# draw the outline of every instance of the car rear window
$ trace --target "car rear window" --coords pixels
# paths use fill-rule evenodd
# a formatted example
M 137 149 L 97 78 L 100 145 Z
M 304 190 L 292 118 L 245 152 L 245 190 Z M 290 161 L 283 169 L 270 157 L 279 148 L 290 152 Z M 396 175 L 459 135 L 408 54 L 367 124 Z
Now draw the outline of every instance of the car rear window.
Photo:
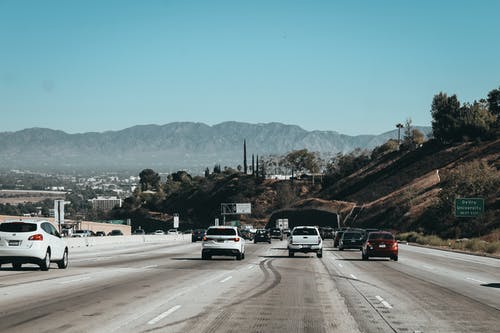
M 369 234 L 369 238 L 370 240 L 377 239 L 390 240 L 394 240 L 394 236 L 392 234 L 386 233 L 371 233 Z
M 21 232 L 19 233 L 26 232 L 32 232 L 37 230 L 37 224 L 29 223 L 23 223 L 15 222 L 13 223 L 4 223 L 0 224 L 0 231 L 5 232 Z
M 293 231 L 293 235 L 318 235 L 316 229 L 310 228 L 298 228 Z
M 236 235 L 236 231 L 234 229 L 224 228 L 212 228 L 208 229 L 206 234 L 209 235 L 228 236 L 232 236 Z
M 356 238 L 362 238 L 362 234 L 361 233 L 357 233 L 349 232 L 343 234 L 343 238 L 347 239 L 347 238 L 351 239 Z

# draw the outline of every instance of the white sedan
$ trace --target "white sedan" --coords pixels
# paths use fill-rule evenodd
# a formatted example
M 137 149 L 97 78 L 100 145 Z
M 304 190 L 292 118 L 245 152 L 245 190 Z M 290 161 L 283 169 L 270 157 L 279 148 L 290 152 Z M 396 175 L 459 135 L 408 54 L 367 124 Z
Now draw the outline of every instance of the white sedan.
M 39 265 L 42 271 L 49 270 L 51 262 L 56 262 L 59 268 L 63 269 L 68 266 L 68 248 L 64 240 L 54 226 L 49 222 L 45 220 L 16 220 L 0 223 L 0 266 L 7 263 L 11 263 L 14 269 L 19 269 L 22 265 L 27 263 Z

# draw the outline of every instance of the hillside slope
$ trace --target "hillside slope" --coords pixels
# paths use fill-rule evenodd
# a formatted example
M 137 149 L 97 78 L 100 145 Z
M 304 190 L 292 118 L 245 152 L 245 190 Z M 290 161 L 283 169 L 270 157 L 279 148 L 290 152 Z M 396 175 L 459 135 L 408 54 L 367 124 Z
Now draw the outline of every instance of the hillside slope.
M 442 186 L 442 179 L 459 167 L 474 161 L 484 161 L 491 165 L 498 175 L 500 167 L 500 140 L 479 143 L 473 142 L 447 147 L 431 142 L 416 151 L 405 153 L 395 152 L 373 162 L 330 187 L 323 190 L 321 196 L 325 198 L 355 202 L 361 208 L 353 226 L 372 226 L 403 231 L 412 229 L 431 232 L 440 228 L 433 229 L 432 216 L 424 216 L 428 209 L 436 203 Z M 486 214 L 489 218 L 500 215 L 499 199 L 497 190 L 497 195 L 486 197 Z M 491 229 L 499 227 L 498 223 L 493 223 L 487 228 Z M 457 224 L 474 220 L 472 219 L 461 219 Z M 444 213 L 452 216 L 454 212 L 450 211 Z M 460 192 L 456 196 L 463 196 Z M 427 221 L 422 223 L 424 217 Z

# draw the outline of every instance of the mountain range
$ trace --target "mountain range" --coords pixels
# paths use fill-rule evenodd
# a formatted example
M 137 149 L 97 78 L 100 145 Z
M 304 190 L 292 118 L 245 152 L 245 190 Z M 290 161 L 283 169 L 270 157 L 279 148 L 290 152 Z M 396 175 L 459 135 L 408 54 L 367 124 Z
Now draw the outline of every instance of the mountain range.
M 208 167 L 218 164 L 235 167 L 243 162 L 243 140 L 247 141 L 247 154 L 250 161 L 252 153 L 261 156 L 276 154 L 284 154 L 293 150 L 304 149 L 329 155 L 333 155 L 339 152 L 346 153 L 358 148 L 371 149 L 384 143 L 391 138 L 397 138 L 397 129 L 377 135 L 365 135 L 351 136 L 332 131 L 307 131 L 298 126 L 279 123 L 254 124 L 237 122 L 225 122 L 212 126 L 201 123 L 189 122 L 176 122 L 163 125 L 139 125 L 117 131 L 93 132 L 70 134 L 63 131 L 43 128 L 33 128 L 12 132 L 0 132 L 0 169 L 44 170 L 100 170 L 140 170 L 144 168 L 152 168 L 158 171 L 168 172 L 185 169 L 198 173 Z M 427 135 L 431 133 L 431 127 L 416 127 Z

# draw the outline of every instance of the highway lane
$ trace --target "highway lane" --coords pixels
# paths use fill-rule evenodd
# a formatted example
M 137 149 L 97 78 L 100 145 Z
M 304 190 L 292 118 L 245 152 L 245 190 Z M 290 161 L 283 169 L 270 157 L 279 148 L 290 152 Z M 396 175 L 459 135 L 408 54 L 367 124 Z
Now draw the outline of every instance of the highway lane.
M 495 332 L 500 326 L 500 275 L 499 260 L 462 255 L 401 245 L 399 262 L 380 260 L 360 261 L 360 251 L 337 251 L 330 247 L 325 249 L 323 258 L 298 254 L 293 259 L 287 256 L 286 241 L 275 241 L 271 244 L 248 244 L 246 258 L 240 262 L 223 256 L 210 261 L 200 261 L 200 244 L 183 241 L 75 250 L 71 252 L 70 267 L 66 270 L 51 269 L 48 273 L 29 267 L 17 272 L 5 266 L 0 269 L 0 332 L 7 332 L 240 332 L 401 332 Z M 329 239 L 325 244 L 331 246 Z
M 231 258 L 217 257 L 210 261 L 200 261 L 200 244 L 148 245 L 120 250 L 114 249 L 99 252 L 93 249 L 72 253 L 70 267 L 66 270 L 52 269 L 48 272 L 40 272 L 34 267 L 27 267 L 18 272 L 4 266 L 0 271 L 0 331 L 33 332 L 147 332 L 151 331 L 166 332 L 214 331 L 228 332 L 239 326 L 246 332 L 260 332 L 264 330 L 280 332 L 287 328 L 293 332 L 330 332 L 334 330 L 356 332 L 356 325 L 338 296 L 331 281 L 321 270 L 323 266 L 317 257 L 293 259 L 284 256 L 283 248 L 285 241 L 271 244 L 248 244 L 245 261 L 237 261 Z M 297 270 L 296 261 L 303 261 L 302 267 Z M 285 266 L 279 261 L 288 262 Z M 279 243 L 281 247 L 273 247 Z
M 326 264 L 330 272 L 335 276 L 336 286 L 345 298 L 351 313 L 356 319 L 362 330 L 372 332 L 497 332 L 500 324 L 500 260 L 416 247 L 401 245 L 399 251 L 399 261 L 395 262 L 385 259 L 373 259 L 362 261 L 360 251 L 329 251 Z

